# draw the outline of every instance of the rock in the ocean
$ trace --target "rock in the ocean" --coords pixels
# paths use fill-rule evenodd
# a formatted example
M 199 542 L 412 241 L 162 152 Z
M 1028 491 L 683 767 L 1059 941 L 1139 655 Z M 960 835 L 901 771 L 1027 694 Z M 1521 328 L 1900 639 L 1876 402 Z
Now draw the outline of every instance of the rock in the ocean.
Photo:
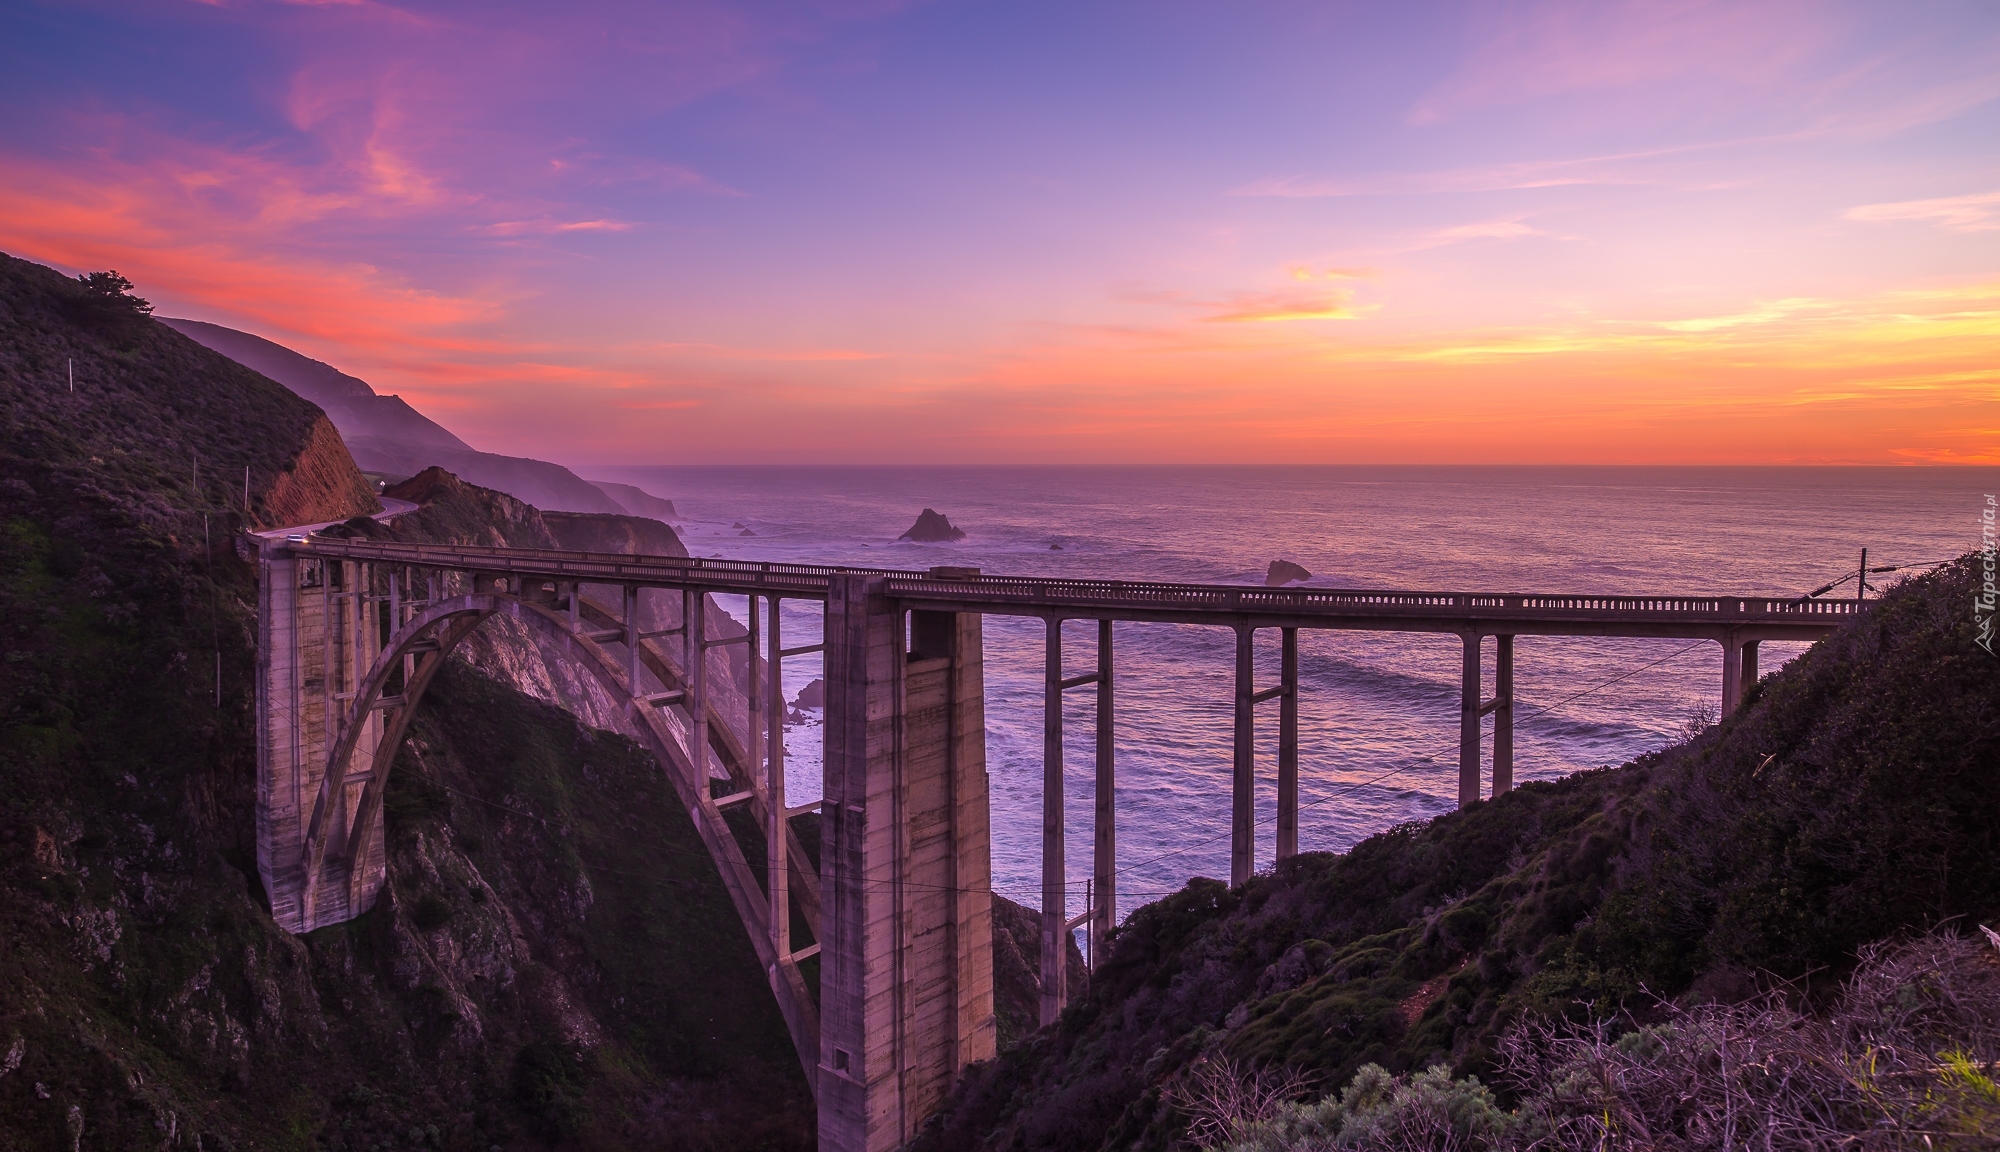
M 1303 581 L 1311 577 L 1312 573 L 1298 564 L 1284 560 L 1273 560 L 1269 566 L 1266 578 L 1266 586 L 1277 587 L 1290 583 Z
M 1061 551 L 1063 549 L 1061 545 L 1053 542 L 1049 547 L 1049 550 Z
M 752 537 L 756 535 L 756 533 L 750 529 L 745 528 L 738 533 L 739 537 Z
M 964 531 L 950 524 L 948 518 L 932 509 L 926 507 L 911 528 L 898 538 L 918 542 L 953 542 L 964 539 L 966 535 Z
M 794 707 L 801 710 L 825 708 L 825 682 L 823 678 L 815 678 L 802 689 L 794 702 Z

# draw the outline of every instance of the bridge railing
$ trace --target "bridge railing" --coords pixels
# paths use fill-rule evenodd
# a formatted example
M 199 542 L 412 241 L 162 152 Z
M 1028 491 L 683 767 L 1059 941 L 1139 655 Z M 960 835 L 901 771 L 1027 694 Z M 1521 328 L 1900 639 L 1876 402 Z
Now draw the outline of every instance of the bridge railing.
M 659 583 L 703 588 L 711 592 L 784 593 L 806 598 L 824 598 L 832 575 L 850 571 L 884 576 L 892 598 L 1056 611 L 1099 608 L 1279 616 L 1349 615 L 1394 617 L 1447 615 L 1471 618 L 1548 617 L 1727 621 L 1788 620 L 1835 623 L 1859 610 L 1852 600 L 1811 600 L 1729 596 L 1622 596 L 1575 594 L 1513 594 L 1376 589 L 1268 588 L 1258 586 L 984 575 L 968 569 L 962 575 L 693 557 L 668 557 L 528 548 L 524 549 L 409 543 L 314 536 L 288 543 L 302 554 L 603 583 Z
M 1345 612 L 1367 615 L 1545 616 L 1550 615 L 1695 617 L 1722 620 L 1850 617 L 1856 610 L 1854 602 L 1741 597 L 1612 596 L 1467 593 L 1368 589 L 1266 588 L 1244 586 L 983 576 L 964 580 L 890 576 L 888 593 L 895 598 L 1029 606 L 1150 608 L 1255 615 L 1314 615 Z

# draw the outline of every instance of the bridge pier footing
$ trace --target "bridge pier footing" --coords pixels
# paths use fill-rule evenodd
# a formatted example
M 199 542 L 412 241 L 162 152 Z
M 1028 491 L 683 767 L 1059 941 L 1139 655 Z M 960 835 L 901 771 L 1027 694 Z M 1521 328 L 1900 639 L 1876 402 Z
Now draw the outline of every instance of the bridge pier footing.
M 830 579 L 825 630 L 826 712 L 823 823 L 824 892 L 819 1083 L 819 1147 L 826 1152 L 887 1152 L 904 1144 L 938 1105 L 962 1067 L 995 1054 L 996 1041 L 992 989 L 990 838 L 984 747 L 981 621 L 976 613 L 904 612 L 888 599 L 881 576 L 837 572 Z

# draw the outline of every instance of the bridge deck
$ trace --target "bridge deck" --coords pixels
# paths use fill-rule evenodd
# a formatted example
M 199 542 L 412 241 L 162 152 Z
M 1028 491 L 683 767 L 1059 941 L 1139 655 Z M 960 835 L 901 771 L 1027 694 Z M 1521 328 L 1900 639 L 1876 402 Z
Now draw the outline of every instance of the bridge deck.
M 1237 585 L 974 575 L 693 558 L 635 556 L 612 553 L 421 544 L 310 536 L 288 540 L 286 547 L 301 555 L 597 583 L 700 589 L 707 592 L 824 600 L 834 573 L 867 572 L 885 576 L 888 596 L 911 607 L 999 615 L 1389 631 L 1477 631 L 1487 633 L 1707 638 L 1815 639 L 1832 631 L 1859 610 L 1853 602 L 1714 595 L 1603 595 L 1261 587 Z

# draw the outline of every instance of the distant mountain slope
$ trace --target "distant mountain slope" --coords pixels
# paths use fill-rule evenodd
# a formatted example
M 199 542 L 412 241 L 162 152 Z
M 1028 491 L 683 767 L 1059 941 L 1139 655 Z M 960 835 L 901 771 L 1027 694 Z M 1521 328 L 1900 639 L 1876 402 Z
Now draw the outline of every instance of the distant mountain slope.
M 441 466 L 469 483 L 507 493 L 542 510 L 635 515 L 667 520 L 675 515 L 671 503 L 629 485 L 601 485 L 584 480 L 568 469 L 555 463 L 479 451 L 396 396 L 379 396 L 367 382 L 262 337 L 206 322 L 163 318 L 161 322 L 208 347 L 275 380 L 326 410 L 360 468 L 397 477 L 410 477 L 432 466 Z
M 623 507 L 628 513 L 670 523 L 679 519 L 673 501 L 657 497 L 633 485 L 605 481 L 593 480 L 590 483 Z
M 263 338 L 210 323 L 185 319 L 161 318 L 161 322 L 204 345 L 279 382 L 327 411 L 351 446 L 357 436 L 382 436 L 418 445 L 471 451 L 470 446 L 395 396 L 380 396 L 364 381 Z

